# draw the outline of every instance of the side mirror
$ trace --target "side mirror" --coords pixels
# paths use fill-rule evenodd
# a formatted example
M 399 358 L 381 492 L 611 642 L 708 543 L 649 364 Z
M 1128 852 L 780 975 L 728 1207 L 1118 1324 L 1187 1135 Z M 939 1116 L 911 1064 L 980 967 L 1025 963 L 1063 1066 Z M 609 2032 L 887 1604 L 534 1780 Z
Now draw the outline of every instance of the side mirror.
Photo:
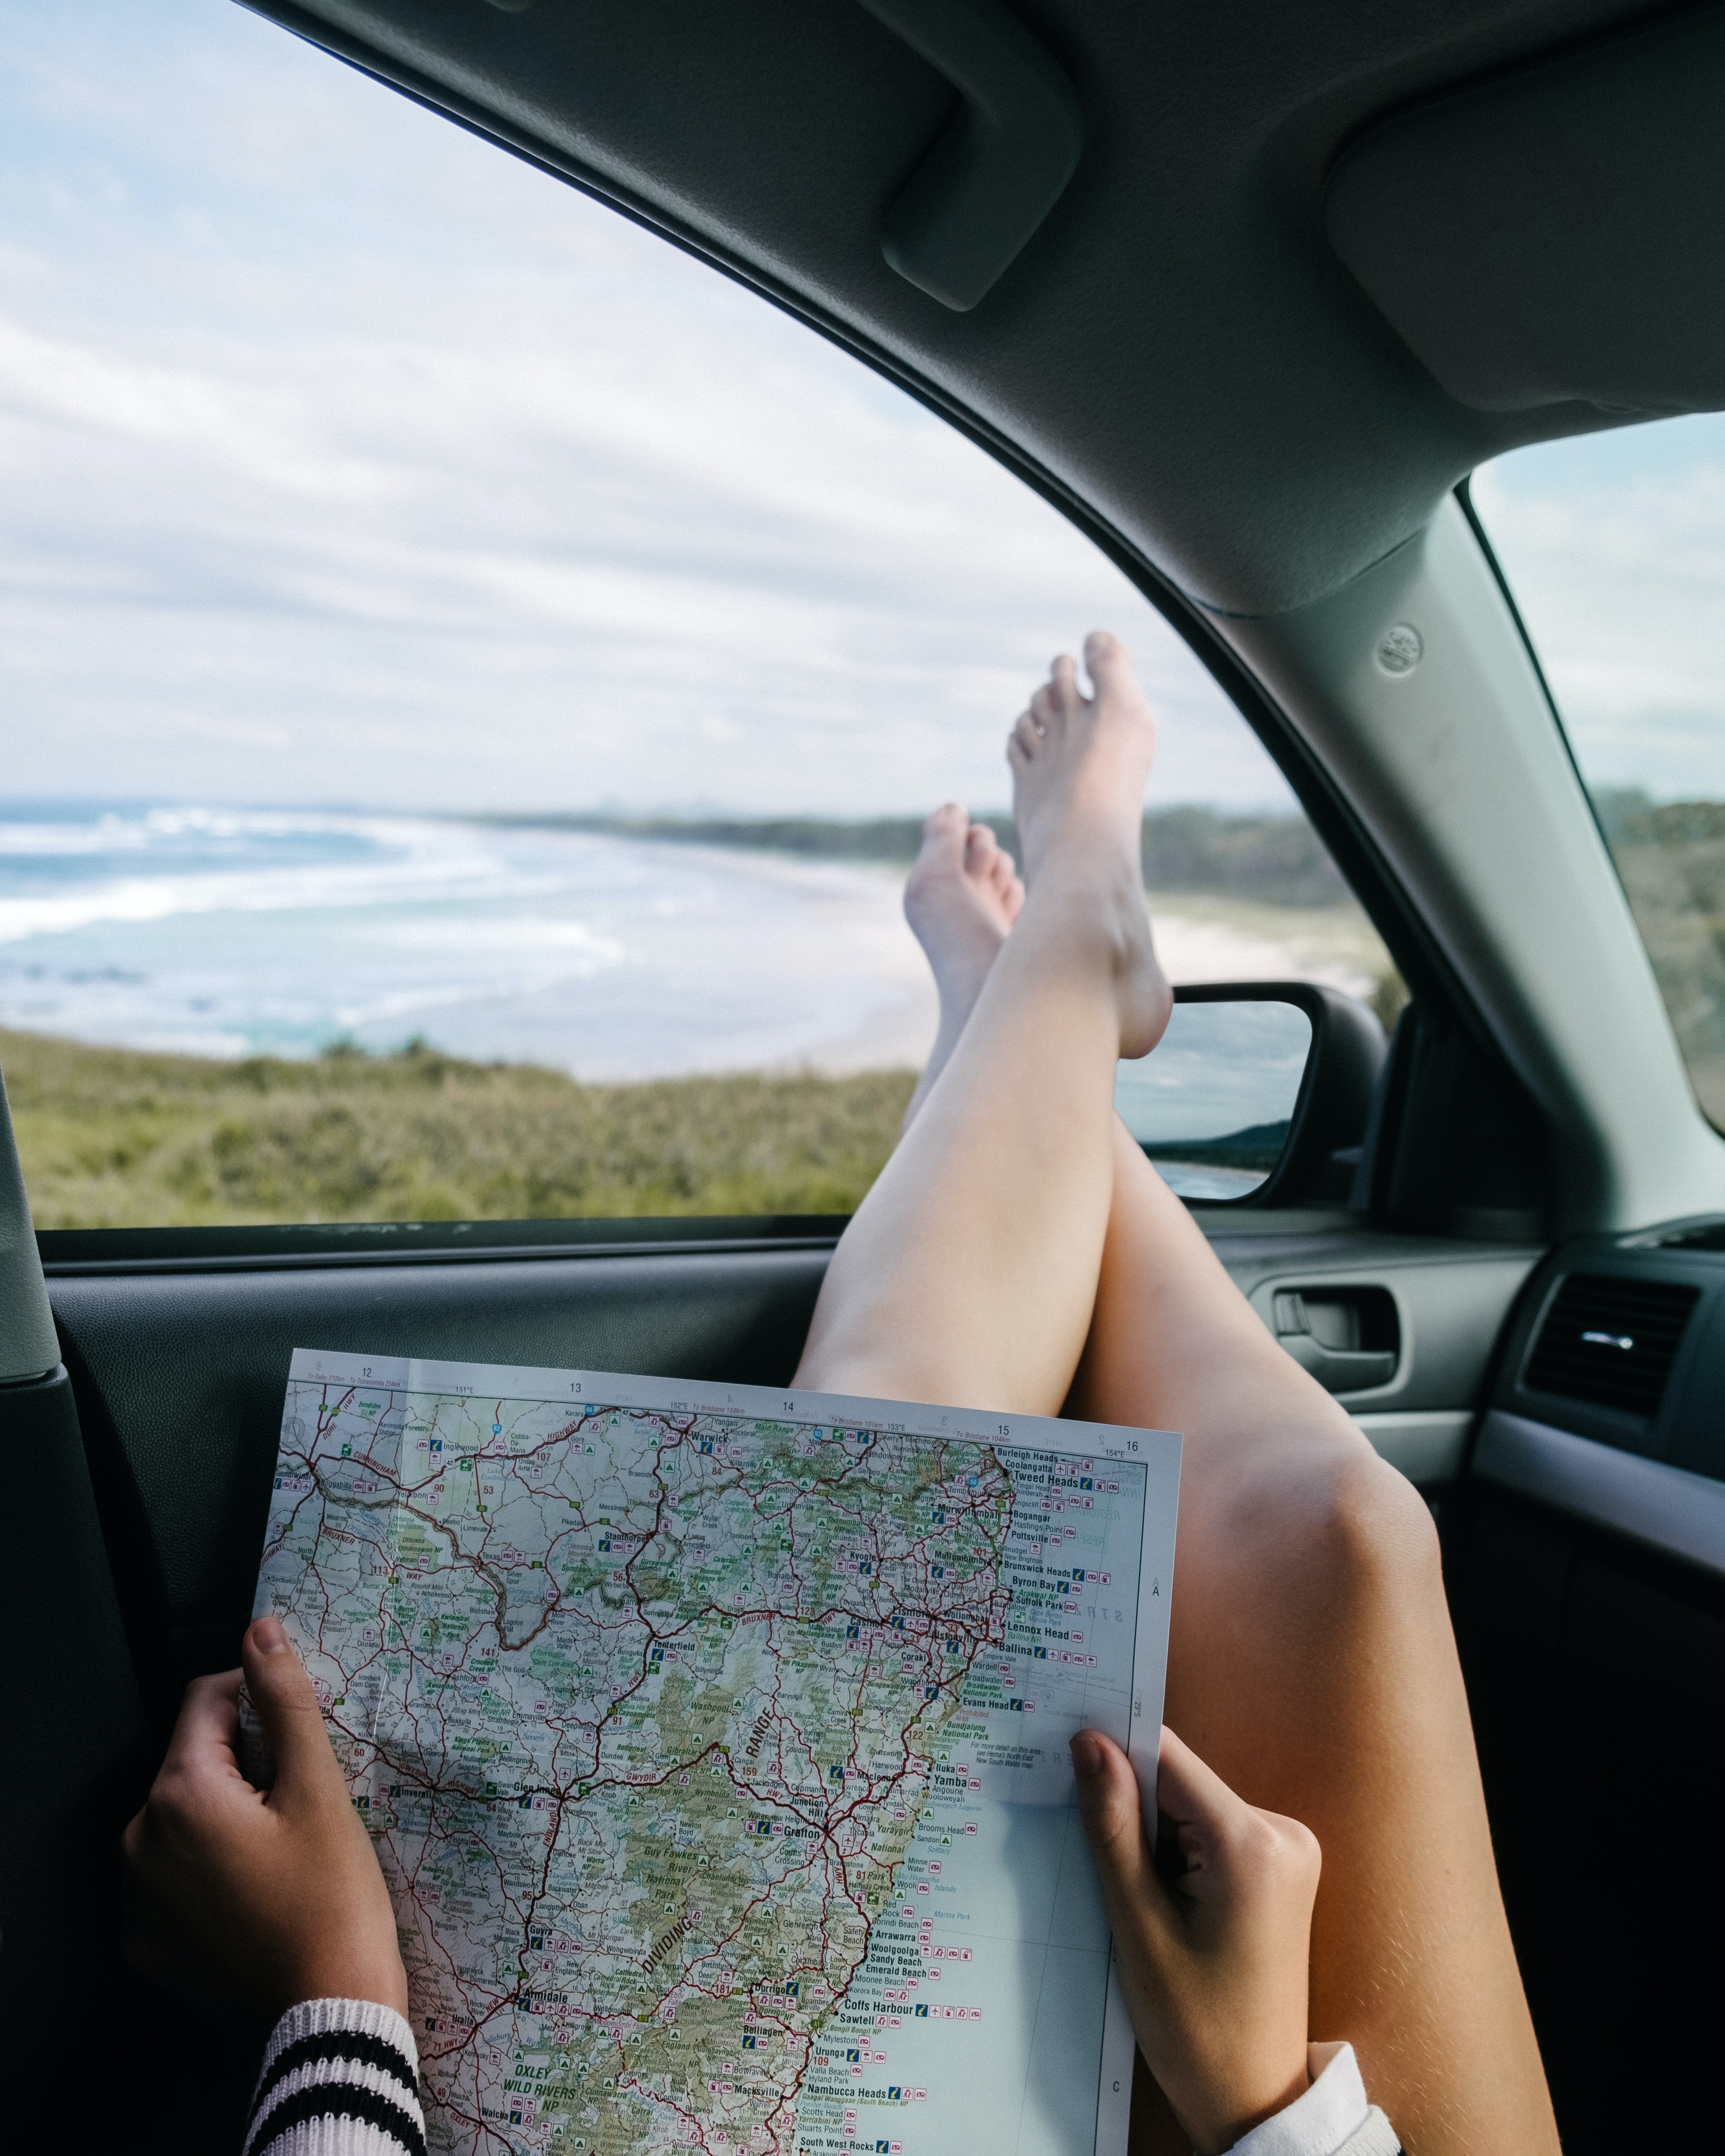
M 1177 1195 L 1205 1204 L 1346 1203 L 1388 1040 L 1373 1011 L 1337 990 L 1298 981 L 1178 986 L 1167 1034 L 1151 1055 L 1117 1065 L 1115 1106 L 1129 1131 Z

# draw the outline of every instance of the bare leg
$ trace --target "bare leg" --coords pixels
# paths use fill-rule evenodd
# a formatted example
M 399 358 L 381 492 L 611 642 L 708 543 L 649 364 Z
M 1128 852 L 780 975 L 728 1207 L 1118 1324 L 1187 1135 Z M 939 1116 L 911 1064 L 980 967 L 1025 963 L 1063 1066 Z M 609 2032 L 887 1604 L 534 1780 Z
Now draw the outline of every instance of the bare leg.
M 1062 658 L 1014 728 L 1009 748 L 1030 894 L 985 978 L 970 1018 L 896 1152 L 846 1231 L 826 1276 L 796 1381 L 807 1387 L 1053 1414 L 1065 1397 L 1088 1332 L 1113 1185 L 1111 1096 L 1117 1057 L 1147 1051 L 1164 1027 L 1172 999 L 1154 961 L 1142 901 L 1138 850 L 1142 788 L 1154 747 L 1153 725 L 1124 652 L 1111 638 L 1097 636 L 1086 646 L 1094 698 L 1080 695 L 1071 660 Z
M 1186 1440 L 1166 1719 L 1248 1801 L 1303 1820 L 1317 1835 L 1324 1856 L 1312 1938 L 1312 2035 L 1353 2041 L 1372 2096 L 1387 2112 L 1409 2152 L 1557 2151 L 1556 2128 L 1502 1906 L 1468 1714 L 1429 1512 L 1410 1486 L 1378 1460 L 1347 1414 L 1272 1342 L 1189 1216 L 1117 1122 L 1113 1199 L 1091 1331 L 1070 1402 L 1072 1411 L 1100 1420 L 1182 1430 Z
M 1378 1463 L 1348 1418 L 1274 1345 L 1193 1222 L 1116 1122 L 1111 1211 L 1096 1279 L 1096 1310 L 1070 1407 L 1097 1419 L 1179 1428 L 1188 1435 L 1168 1719 L 1250 1800 L 1311 1822 L 1326 1851 L 1313 1944 L 1313 2035 L 1348 2035 L 1409 2149 L 1556 2149 L 1554 2127 L 1498 1897 L 1468 1721 L 1428 1513 L 1407 1486 Z M 941 1038 L 912 1111 L 932 1097 L 1010 925 L 979 910 L 957 863 L 957 811 L 931 819 L 921 903 L 906 905 L 942 990 Z M 955 1261 L 978 1267 L 935 1312 L 900 1306 L 895 1322 L 931 1342 L 952 1344 L 981 1299 L 1007 1296 L 1012 1322 L 1043 1327 L 1032 1278 L 1002 1273 L 1021 1262 L 1024 1222 L 1063 1219 L 1034 1178 L 997 1246 Z M 1024 1397 L 967 1357 L 948 1374 L 926 1360 L 901 1383 L 897 1358 L 859 1355 L 841 1380 L 817 1351 L 804 1360 L 803 1381 L 917 1396 L 1046 1406 L 1046 1367 Z M 954 1073 L 944 1125 L 965 1127 L 990 1086 L 989 1060 L 978 1055 Z M 1134 2148 L 1183 2146 L 1159 2102 L 1134 2107 Z M 1095 1194 L 1086 1183 L 1085 1223 L 1067 1223 L 1060 1247 L 1087 1265 Z M 989 1137 L 982 1172 L 991 1189 L 1025 1164 Z M 1070 1307 L 1061 1305 L 1062 1329 L 1041 1333 L 1056 1372 L 1071 1352 Z M 915 1209 L 916 1183 L 896 1193 L 894 1218 Z M 839 1287 L 872 1297 L 865 1266 Z M 870 1262 L 891 1265 L 891 1241 L 874 1240 Z M 1048 1014 L 1033 979 L 1023 1009 Z M 1049 1097 L 1070 1098 L 1062 1070 Z M 929 1221 L 935 1250 L 949 1221 Z M 845 1332 L 828 1306 L 829 1340 Z
M 970 824 L 963 808 L 949 803 L 935 811 L 924 825 L 921 850 L 906 885 L 903 903 L 907 921 L 929 960 L 939 993 L 939 1021 L 936 1041 L 902 1121 L 906 1130 L 952 1054 L 992 965 L 1024 901 L 1024 891 L 1011 860 L 987 825 Z

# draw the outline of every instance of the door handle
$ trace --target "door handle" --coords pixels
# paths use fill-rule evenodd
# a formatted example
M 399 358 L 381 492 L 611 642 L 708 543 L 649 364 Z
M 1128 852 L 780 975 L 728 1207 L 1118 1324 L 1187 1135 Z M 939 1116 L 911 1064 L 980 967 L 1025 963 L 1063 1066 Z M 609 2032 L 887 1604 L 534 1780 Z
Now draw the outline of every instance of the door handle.
M 1398 1357 L 1390 1351 L 1351 1351 L 1327 1348 L 1308 1336 L 1278 1336 L 1281 1346 L 1328 1390 L 1335 1394 L 1372 1389 L 1389 1383 L 1394 1373 Z
M 1390 1383 L 1399 1361 L 1399 1348 L 1333 1348 L 1317 1338 L 1312 1330 L 1306 1296 L 1298 1291 L 1281 1291 L 1274 1295 L 1275 1331 L 1279 1344 L 1332 1394 L 1371 1389 Z M 1343 1306 L 1353 1309 L 1353 1337 L 1357 1337 L 1360 1318 L 1356 1306 L 1348 1303 Z
M 862 0 L 860 4 L 947 79 L 961 94 L 961 107 L 886 208 L 882 228 L 882 254 L 897 273 L 951 310 L 973 308 L 1015 259 L 1062 192 L 1078 161 L 1083 141 L 1082 108 L 1070 81 L 1035 38 L 997 0 Z

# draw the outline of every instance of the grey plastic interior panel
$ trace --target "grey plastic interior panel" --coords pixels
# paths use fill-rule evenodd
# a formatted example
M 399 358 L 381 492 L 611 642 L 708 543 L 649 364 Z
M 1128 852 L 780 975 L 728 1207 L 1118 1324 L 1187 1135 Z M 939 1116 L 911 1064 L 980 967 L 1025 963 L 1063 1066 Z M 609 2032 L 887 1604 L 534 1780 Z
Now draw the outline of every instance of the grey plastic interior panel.
M 136 1659 L 158 1719 L 197 1670 L 228 1666 L 251 1599 L 290 1356 L 295 1345 L 784 1383 L 795 1366 L 827 1259 L 824 1250 L 387 1266 L 331 1266 L 270 1272 L 86 1275 L 55 1279 L 52 1290 Z M 1405 1242 L 1384 1249 L 1372 1274 L 1394 1281 L 1421 1376 L 1389 1394 L 1398 1411 L 1363 1415 L 1362 1424 L 1384 1457 L 1427 1486 L 1453 1476 L 1479 1377 L 1525 1262 L 1494 1251 L 1446 1259 L 1420 1255 Z M 1270 1237 L 1221 1251 L 1246 1282 L 1287 1255 L 1287 1239 Z M 1338 1269 L 1307 1264 L 1301 1276 L 1319 1277 Z M 1334 1252 L 1336 1237 L 1301 1239 Z
M 1553 1250 L 1531 1286 L 1504 1344 L 1492 1405 L 1512 1415 L 1553 1426 L 1606 1446 L 1638 1454 L 1710 1477 L 1725 1478 L 1725 1420 L 1720 1405 L 1725 1396 L 1725 1253 L 1669 1248 L 1628 1248 L 1620 1238 L 1591 1237 L 1567 1241 Z M 1661 1400 L 1651 1418 L 1624 1412 L 1599 1400 L 1549 1394 L 1527 1384 L 1528 1356 L 1548 1307 L 1565 1276 L 1575 1271 L 1596 1277 L 1618 1276 L 1642 1287 L 1663 1284 L 1699 1291 L 1670 1364 Z
M 1493 1409 L 1485 1419 L 1471 1464 L 1471 1474 L 1725 1579 L 1725 1482 L 1635 1455 L 1522 1416 Z
M 1392 119 L 1344 157 L 1327 192 L 1327 225 L 1332 244 L 1401 336 L 1455 398 L 1481 409 L 1507 412 L 1580 399 L 1624 412 L 1659 414 L 1725 405 L 1725 11 L 1712 8 L 1538 65 Z
M 1276 613 L 1335 590 L 1423 526 L 1445 491 L 1481 461 L 1517 442 L 1610 424 L 1589 404 L 1489 414 L 1456 402 L 1410 352 L 1332 250 L 1323 228 L 1323 188 L 1342 147 L 1382 114 L 1612 24 L 1622 0 L 1414 0 L 1392 9 L 1251 0 L 1226 10 L 1182 0 L 1147 13 L 1137 0 L 1014 0 L 1013 12 L 1072 83 L 1083 110 L 1086 147 L 1072 179 L 1017 259 L 973 311 L 957 314 L 896 275 L 880 252 L 881 215 L 953 111 L 950 81 L 854 0 L 752 0 L 745 14 L 691 0 L 587 0 L 506 13 L 472 0 L 248 0 L 248 3 L 634 213 L 869 356 L 1110 526 L 1128 548 L 1201 602 L 1234 613 Z
M 1350 803 L 1458 979 L 1465 1001 L 1543 1117 L 1550 1142 L 1554 1223 L 1560 1231 L 1631 1229 L 1725 1204 L 1725 1145 L 1701 1116 L 1640 935 L 1518 627 L 1459 503 L 1448 501 L 1423 533 L 1330 600 L 1278 619 L 1218 625 L 1280 702 L 1343 798 Z
M 1420 1487 L 1435 1487 L 1454 1481 L 1461 1470 L 1467 1440 L 1476 1418 L 1472 1409 L 1394 1413 L 1356 1412 L 1353 1418 L 1382 1458 Z
M 796 1366 L 829 1253 L 804 1249 L 688 1255 L 557 1257 L 465 1265 L 338 1265 L 270 1271 L 86 1274 L 52 1278 L 51 1293 L 101 1501 L 131 1618 L 155 1629 L 157 1656 L 220 1667 L 249 1605 L 290 1354 L 296 1346 L 783 1383 Z M 1367 1277 L 1393 1286 L 1414 1350 L 1407 1379 L 1356 1404 L 1409 1414 L 1468 1408 L 1531 1254 L 1354 1233 L 1219 1238 L 1218 1253 L 1248 1291 L 1279 1278 Z M 1416 1426 L 1402 1421 L 1395 1441 L 1413 1445 Z
M 1324 1287 L 1383 1287 L 1395 1301 L 1401 1337 L 1399 1363 L 1389 1383 L 1340 1397 L 1355 1415 L 1472 1409 L 1480 1401 L 1491 1355 L 1524 1281 L 1543 1255 L 1538 1250 L 1454 1243 L 1434 1238 L 1394 1237 L 1357 1230 L 1354 1235 L 1313 1238 L 1304 1249 L 1271 1245 L 1248 1250 L 1218 1236 L 1214 1245 L 1267 1327 L 1273 1331 L 1276 1293 Z
M 953 311 L 966 311 L 981 300 L 1018 256 L 1063 192 L 1078 162 L 1083 142 L 1083 111 L 1072 85 L 1047 52 L 999 0 L 862 0 L 860 3 L 946 77 L 960 93 L 960 106 L 884 213 L 881 244 L 886 259 L 906 280 Z

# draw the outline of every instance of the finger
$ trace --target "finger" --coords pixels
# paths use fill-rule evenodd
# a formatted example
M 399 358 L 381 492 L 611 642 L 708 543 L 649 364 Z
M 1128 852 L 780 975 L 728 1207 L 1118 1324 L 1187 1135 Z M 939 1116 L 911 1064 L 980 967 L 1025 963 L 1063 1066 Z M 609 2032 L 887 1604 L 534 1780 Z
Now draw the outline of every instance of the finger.
M 238 1697 L 241 1671 L 235 1670 L 195 1679 L 187 1686 L 163 1762 L 163 1772 L 195 1770 L 234 1763 L 234 1747 L 238 1728 Z
M 278 1773 L 270 1801 L 277 1809 L 301 1799 L 339 1795 L 345 1804 L 345 1787 L 311 1684 L 278 1618 L 269 1615 L 255 1621 L 246 1635 L 242 1650 L 246 1684 Z
M 1300 1821 L 1251 1806 L 1171 1732 L 1164 1729 L 1159 1758 L 1158 1806 L 1173 1825 L 1187 1866 L 1174 1886 L 1175 1896 L 1189 1905 L 1247 1892 L 1262 1894 L 1271 1880 L 1296 1900 L 1303 1892 L 1307 1911 L 1316 1890 L 1320 1858 L 1317 1840 Z
M 1127 1757 L 1117 1744 L 1099 1731 L 1082 1731 L 1071 1740 L 1071 1749 L 1081 1814 L 1106 1897 L 1131 1903 L 1151 1890 L 1161 1897 L 1145 1833 L 1137 1779 Z

